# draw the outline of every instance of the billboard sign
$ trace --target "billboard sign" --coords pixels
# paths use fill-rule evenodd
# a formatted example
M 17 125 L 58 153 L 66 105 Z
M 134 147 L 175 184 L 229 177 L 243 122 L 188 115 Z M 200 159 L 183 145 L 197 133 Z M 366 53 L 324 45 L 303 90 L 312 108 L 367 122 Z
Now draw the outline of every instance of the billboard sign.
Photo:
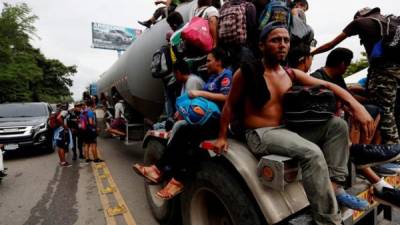
M 110 25 L 106 24 L 96 23 L 92 22 L 92 40 L 93 48 L 109 49 L 114 50 L 118 50 L 123 51 L 127 49 L 134 40 L 136 40 L 137 36 L 141 34 L 141 30 Z

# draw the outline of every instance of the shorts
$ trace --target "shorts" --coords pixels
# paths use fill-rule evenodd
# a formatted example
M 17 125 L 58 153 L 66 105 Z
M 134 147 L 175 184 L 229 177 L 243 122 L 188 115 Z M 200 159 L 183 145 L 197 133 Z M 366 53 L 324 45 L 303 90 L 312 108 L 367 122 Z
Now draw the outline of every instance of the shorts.
M 68 147 L 69 143 L 64 140 L 56 140 L 55 146 L 58 148 L 61 148 L 65 150 L 63 151 L 68 151 Z
M 89 130 L 85 131 L 82 135 L 83 139 L 83 143 L 89 144 L 96 143 L 97 143 L 97 134 L 96 130 Z

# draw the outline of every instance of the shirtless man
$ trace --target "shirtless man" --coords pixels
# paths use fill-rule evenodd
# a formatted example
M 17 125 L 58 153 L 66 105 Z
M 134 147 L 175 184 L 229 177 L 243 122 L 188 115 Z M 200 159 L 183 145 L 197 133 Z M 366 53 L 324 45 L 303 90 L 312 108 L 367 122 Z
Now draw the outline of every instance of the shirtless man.
M 293 85 L 292 80 L 308 86 L 317 85 L 324 85 L 331 90 L 348 105 L 356 119 L 361 125 L 367 135 L 371 136 L 373 127 L 373 120 L 363 106 L 358 103 L 349 93 L 338 86 L 331 83 L 313 78 L 298 70 L 293 70 L 293 75 L 291 79 L 286 71 L 280 66 L 280 62 L 284 61 L 288 53 L 290 42 L 290 36 L 285 25 L 274 22 L 265 27 L 260 35 L 260 48 L 263 55 L 263 68 L 252 70 L 259 72 L 255 74 L 243 69 L 239 70 L 235 73 L 231 91 L 225 104 L 221 118 L 220 134 L 215 144 L 214 150 L 218 153 L 228 150 L 227 129 L 233 115 L 233 108 L 237 109 L 238 104 L 243 104 L 243 124 L 246 129 L 246 139 L 251 151 L 257 156 L 268 154 L 275 154 L 288 156 L 297 159 L 302 169 L 303 185 L 310 203 L 313 215 L 313 220 L 318 224 L 342 224 L 335 195 L 338 191 L 337 184 L 344 181 L 347 174 L 348 148 L 348 130 L 346 122 L 335 116 L 325 124 L 294 132 L 285 128 L 282 123 L 283 108 L 282 103 L 283 94 Z M 265 82 L 257 82 L 258 78 Z M 321 148 L 314 143 L 320 144 Z

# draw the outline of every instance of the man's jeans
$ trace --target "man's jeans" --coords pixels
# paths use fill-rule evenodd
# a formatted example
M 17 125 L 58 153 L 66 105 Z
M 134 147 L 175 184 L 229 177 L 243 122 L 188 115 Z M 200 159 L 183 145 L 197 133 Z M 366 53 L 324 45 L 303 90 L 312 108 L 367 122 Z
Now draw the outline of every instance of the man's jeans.
M 347 164 L 349 156 L 349 145 L 348 128 L 345 121 L 337 117 L 334 117 L 322 125 L 314 125 L 296 129 L 295 133 L 283 127 L 269 127 L 246 131 L 246 138 L 251 151 L 257 156 L 261 156 L 269 154 L 276 154 L 290 157 L 298 161 L 302 170 L 302 181 L 313 212 L 313 217 L 316 223 L 321 225 L 340 224 L 341 218 L 333 189 L 329 178 L 337 182 L 344 182 L 347 175 Z

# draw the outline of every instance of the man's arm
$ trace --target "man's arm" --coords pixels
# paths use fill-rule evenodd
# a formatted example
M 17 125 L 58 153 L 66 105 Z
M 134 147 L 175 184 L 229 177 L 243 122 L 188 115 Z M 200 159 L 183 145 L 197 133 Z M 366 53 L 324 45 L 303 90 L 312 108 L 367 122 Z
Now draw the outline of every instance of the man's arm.
M 227 96 L 221 93 L 214 93 L 206 91 L 200 90 L 192 90 L 190 91 L 189 92 L 189 97 L 193 98 L 198 97 L 203 97 L 207 99 L 212 101 L 223 102 L 227 99 Z
M 349 106 L 354 116 L 358 121 L 361 125 L 364 131 L 368 138 L 372 136 L 374 128 L 374 122 L 372 118 L 363 106 L 347 91 L 335 84 L 309 76 L 300 70 L 294 69 L 295 75 L 295 79 L 302 84 L 306 86 L 323 85 L 330 90 L 337 96 L 348 106 Z
M 228 146 L 227 141 L 228 126 L 234 113 L 233 112 L 234 108 L 240 100 L 243 94 L 244 90 L 243 86 L 244 82 L 243 76 L 240 69 L 235 72 L 233 77 L 232 86 L 223 108 L 220 120 L 220 126 L 219 135 L 217 140 L 214 144 L 214 150 L 216 153 L 220 153 L 223 151 L 227 151 Z
M 330 50 L 336 46 L 340 43 L 345 39 L 347 38 L 347 37 L 346 33 L 343 32 L 336 37 L 336 38 L 329 42 L 325 44 L 324 44 L 311 52 L 311 55 L 314 55 L 322 53 Z

